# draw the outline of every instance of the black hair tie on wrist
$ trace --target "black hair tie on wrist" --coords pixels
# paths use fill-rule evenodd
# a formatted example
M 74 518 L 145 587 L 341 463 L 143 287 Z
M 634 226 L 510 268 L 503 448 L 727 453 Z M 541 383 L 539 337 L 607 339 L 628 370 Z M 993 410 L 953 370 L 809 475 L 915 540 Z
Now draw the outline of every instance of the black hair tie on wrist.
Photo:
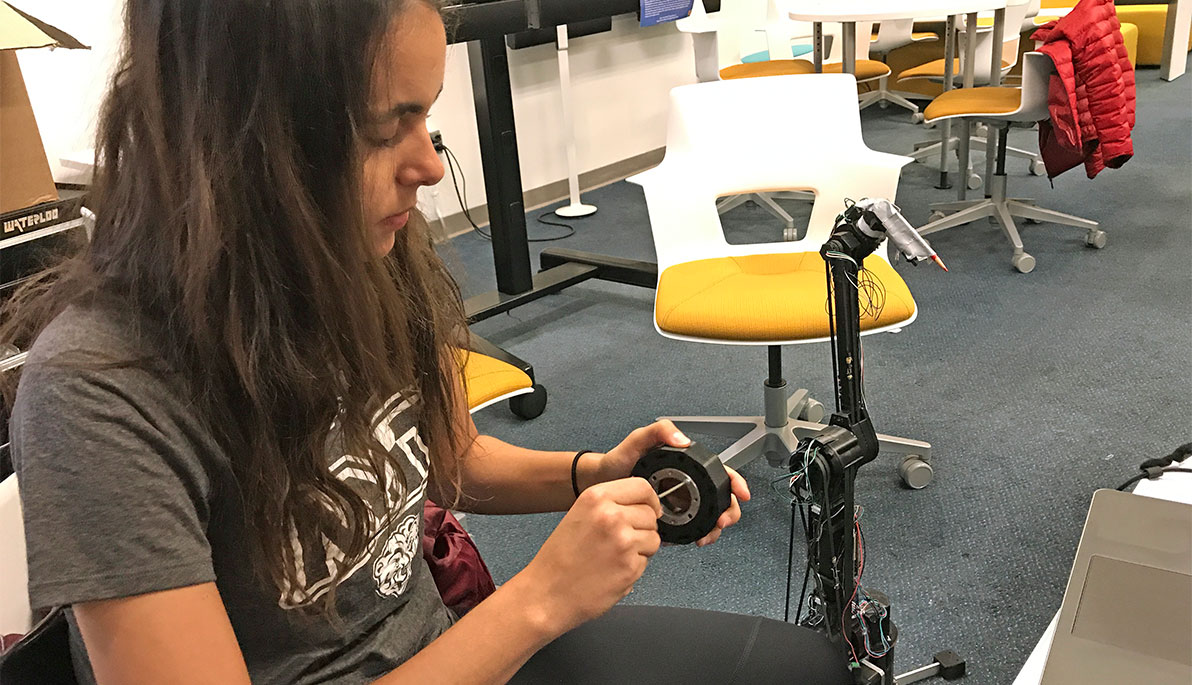
M 573 459 L 571 467 L 571 482 L 574 494 L 577 500 L 580 494 L 580 490 L 578 486 L 577 473 L 577 469 L 580 458 L 585 454 L 593 452 L 593 450 L 585 450 L 587 449 L 578 451 Z

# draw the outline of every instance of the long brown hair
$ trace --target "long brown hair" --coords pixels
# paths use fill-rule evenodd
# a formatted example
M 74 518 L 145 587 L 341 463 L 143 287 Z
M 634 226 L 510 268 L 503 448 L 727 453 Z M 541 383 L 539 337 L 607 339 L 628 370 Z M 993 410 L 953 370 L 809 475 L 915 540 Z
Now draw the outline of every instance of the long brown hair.
M 453 347 L 466 333 L 459 292 L 434 251 L 424 220 L 414 215 L 386 259 L 372 255 L 362 209 L 361 160 L 371 67 L 384 30 L 410 0 L 232 0 L 195 2 L 129 0 L 125 12 L 125 43 L 97 124 L 97 174 L 89 202 L 98 219 L 85 252 L 47 273 L 10 302 L 0 339 L 24 348 L 65 307 L 99 296 L 116 298 L 143 322 L 137 334 L 150 337 L 164 367 L 184 378 L 195 403 L 231 461 L 255 549 L 256 568 L 278 588 L 297 586 L 297 568 L 288 536 L 316 540 L 325 527 L 345 522 L 350 539 L 336 541 L 351 561 L 365 555 L 376 525 L 364 496 L 329 473 L 327 447 L 333 423 L 339 448 L 367 461 L 382 490 L 388 473 L 403 480 L 402 470 L 373 434 L 379 410 L 396 393 L 418 396 L 421 428 L 438 482 L 458 485 L 462 436 L 453 425 L 461 369 Z M 15 383 L 5 389 L 11 406 Z

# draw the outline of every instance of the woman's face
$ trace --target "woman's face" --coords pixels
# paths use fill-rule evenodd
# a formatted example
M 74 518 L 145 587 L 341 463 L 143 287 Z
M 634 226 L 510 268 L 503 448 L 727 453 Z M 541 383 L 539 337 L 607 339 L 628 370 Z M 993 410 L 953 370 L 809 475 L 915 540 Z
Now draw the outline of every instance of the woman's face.
M 435 184 L 443 177 L 444 168 L 430 140 L 426 125 L 426 116 L 442 88 L 445 64 L 446 42 L 444 26 L 438 13 L 423 2 L 413 0 L 390 24 L 383 37 L 372 72 L 369 103 L 371 121 L 367 123 L 363 159 L 364 211 L 371 241 L 377 256 L 387 254 L 394 246 L 396 233 L 404 228 L 417 201 L 417 188 Z

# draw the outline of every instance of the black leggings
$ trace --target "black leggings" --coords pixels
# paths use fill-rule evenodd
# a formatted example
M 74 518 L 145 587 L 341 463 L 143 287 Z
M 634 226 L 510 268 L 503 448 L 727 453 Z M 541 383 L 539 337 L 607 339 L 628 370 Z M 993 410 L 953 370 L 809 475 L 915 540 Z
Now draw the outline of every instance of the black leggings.
M 717 612 L 654 606 L 616 606 L 608 613 L 561 636 L 534 655 L 510 681 L 516 684 L 560 683 L 573 684 L 643 683 L 680 685 L 745 683 L 750 684 L 782 683 L 786 685 L 849 685 L 853 682 L 842 652 L 834 647 L 825 636 L 812 630 L 768 618 Z

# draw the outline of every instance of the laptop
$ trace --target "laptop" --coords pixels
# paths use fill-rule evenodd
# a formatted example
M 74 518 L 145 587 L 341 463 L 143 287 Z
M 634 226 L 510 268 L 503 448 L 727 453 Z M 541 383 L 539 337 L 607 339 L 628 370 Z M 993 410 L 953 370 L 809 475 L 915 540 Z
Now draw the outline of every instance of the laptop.
M 1192 505 L 1105 489 L 1095 492 L 1060 611 L 1056 630 L 1040 685 L 1088 685 L 1097 683 L 1163 685 L 1189 685 L 1192 681 Z

